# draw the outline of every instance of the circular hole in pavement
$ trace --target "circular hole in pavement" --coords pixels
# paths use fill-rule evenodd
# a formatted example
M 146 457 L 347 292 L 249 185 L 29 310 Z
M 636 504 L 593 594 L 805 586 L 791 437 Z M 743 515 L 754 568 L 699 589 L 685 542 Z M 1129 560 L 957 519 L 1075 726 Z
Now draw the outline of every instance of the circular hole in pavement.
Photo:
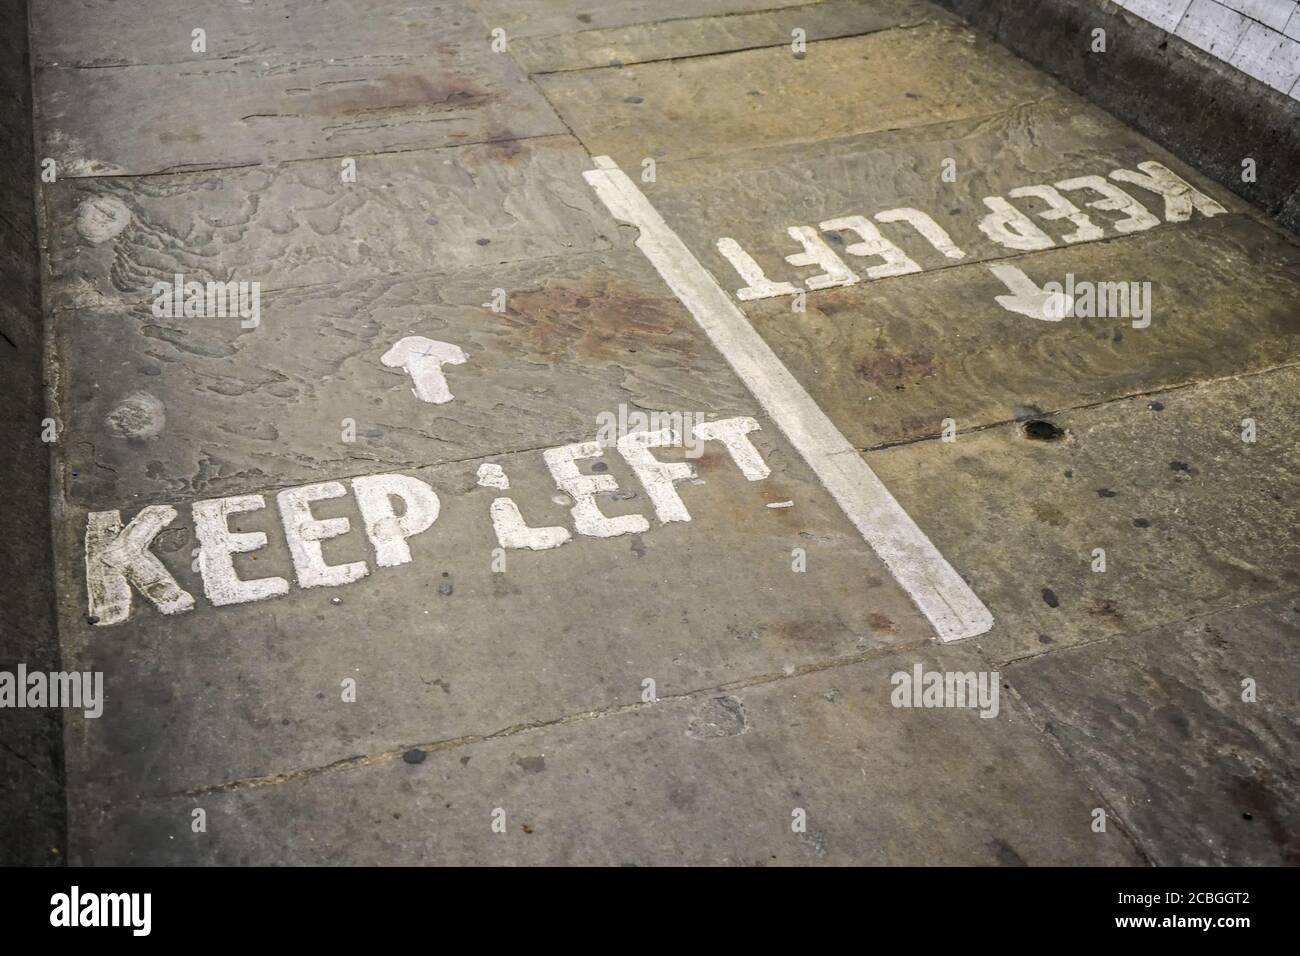
M 1033 419 L 1023 423 L 1021 427 L 1023 435 L 1028 439 L 1038 441 L 1056 441 L 1063 437 L 1066 432 L 1053 423 L 1042 419 Z

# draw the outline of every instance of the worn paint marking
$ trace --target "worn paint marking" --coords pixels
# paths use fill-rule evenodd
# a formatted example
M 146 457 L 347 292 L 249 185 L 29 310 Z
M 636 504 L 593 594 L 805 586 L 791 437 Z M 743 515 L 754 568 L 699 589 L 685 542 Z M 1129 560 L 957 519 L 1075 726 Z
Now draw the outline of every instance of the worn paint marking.
M 660 461 L 650 449 L 685 446 L 681 431 L 671 428 L 630 432 L 610 441 L 599 440 L 544 450 L 543 457 L 560 491 L 555 503 L 572 505 L 575 530 L 581 535 L 605 539 L 650 530 L 649 520 L 643 515 L 604 516 L 594 498 L 620 491 L 613 477 L 606 474 L 584 475 L 577 471 L 576 460 L 601 457 L 605 448 L 616 447 L 646 491 L 661 524 L 692 520 L 673 484 L 680 482 L 703 483 L 692 464 Z M 159 533 L 178 517 L 171 506 L 147 506 L 124 528 L 119 510 L 89 513 L 85 541 L 89 624 L 117 625 L 130 617 L 133 587 L 165 615 L 191 611 L 196 603 L 150 550 Z M 229 517 L 267 508 L 264 494 L 248 494 L 195 502 L 191 509 L 199 546 L 197 568 L 206 596 L 215 608 L 289 594 L 290 582 L 282 576 L 241 580 L 231 556 L 259 551 L 270 543 L 266 532 L 240 532 L 230 529 Z M 396 567 L 413 561 L 408 539 L 430 529 L 442 510 L 433 486 L 418 478 L 398 473 L 353 477 L 350 485 L 379 569 Z M 371 572 L 365 560 L 335 566 L 326 563 L 321 542 L 348 534 L 353 526 L 347 517 L 320 519 L 312 513 L 312 502 L 342 498 L 348 492 L 339 480 L 283 490 L 275 498 L 299 588 L 336 587 L 359 581 Z M 573 540 L 570 531 L 563 526 L 528 526 L 513 498 L 503 495 L 492 500 L 489 515 L 500 549 L 550 550 Z M 771 472 L 747 435 L 761 427 L 754 418 L 739 416 L 695 425 L 696 439 L 721 442 L 747 481 L 764 480 Z M 478 485 L 508 491 L 510 482 L 501 466 L 485 461 L 477 469 Z
M 995 245 L 1016 252 L 1032 252 L 1056 248 L 1057 242 L 1034 222 L 1034 217 L 1047 221 L 1067 220 L 1076 228 L 1060 237 L 1066 245 L 1099 241 L 1107 237 L 1104 229 L 1063 193 L 1090 190 L 1103 198 L 1083 202 L 1088 208 L 1125 213 L 1125 217 L 1109 224 L 1118 236 L 1142 232 L 1162 222 L 1129 194 L 1101 176 L 1087 175 L 1048 184 L 1034 184 L 1010 189 L 1007 197 L 991 196 L 981 200 L 988 211 L 976 226 Z M 1225 213 L 1227 209 L 1159 163 L 1152 161 L 1137 164 L 1140 172 L 1121 169 L 1110 172 L 1110 179 L 1139 186 L 1164 200 L 1166 221 L 1176 223 L 1189 221 L 1197 211 L 1207 218 Z M 817 228 L 826 233 L 849 230 L 857 233 L 862 240 L 844 247 L 846 255 L 880 258 L 885 262 L 865 269 L 868 281 L 925 271 L 863 215 L 849 215 L 822 221 Z M 855 284 L 859 279 L 811 227 L 791 226 L 786 233 L 804 248 L 804 252 L 785 256 L 786 263 L 796 266 L 819 266 L 825 271 L 802 280 L 810 291 Z M 763 268 L 733 237 L 717 239 L 717 249 L 746 284 L 734 293 L 742 301 L 795 295 L 802 291 L 794 283 L 769 279 Z M 882 223 L 906 222 L 937 251 L 952 260 L 963 260 L 967 254 L 954 244 L 950 235 L 929 215 L 909 206 L 878 212 L 873 219 Z M 1049 207 L 1032 215 L 1012 204 L 1009 199 L 1032 199 Z
M 1070 311 L 1073 304 L 1071 297 L 1061 292 L 1050 292 L 1041 288 L 1018 267 L 1007 264 L 989 264 L 988 269 L 1009 289 L 1010 295 L 998 295 L 994 298 L 1003 309 L 1045 321 L 1060 322 Z
M 443 364 L 463 364 L 467 359 L 465 354 L 457 345 L 433 340 L 420 336 L 408 336 L 400 340 L 380 358 L 386 367 L 404 369 L 412 378 L 412 392 L 421 401 L 436 404 L 446 404 L 454 398 L 448 387 L 442 368 Z
M 984 634 L 993 624 L 991 613 L 913 521 L 863 459 L 774 354 L 731 299 L 610 157 L 595 157 L 596 168 L 583 175 L 614 217 L 641 230 L 636 243 L 768 414 L 824 484 L 845 513 L 945 642 Z

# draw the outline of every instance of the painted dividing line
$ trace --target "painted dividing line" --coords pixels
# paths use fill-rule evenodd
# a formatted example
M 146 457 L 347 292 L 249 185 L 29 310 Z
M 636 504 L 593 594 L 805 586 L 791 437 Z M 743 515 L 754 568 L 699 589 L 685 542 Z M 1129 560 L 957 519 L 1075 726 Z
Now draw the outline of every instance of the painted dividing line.
M 946 643 L 986 633 L 994 622 L 991 613 L 919 528 L 857 452 L 780 361 L 725 292 L 610 157 L 594 157 L 595 169 L 582 174 L 614 217 L 641 230 L 636 243 L 770 417 L 821 480 L 847 516 Z

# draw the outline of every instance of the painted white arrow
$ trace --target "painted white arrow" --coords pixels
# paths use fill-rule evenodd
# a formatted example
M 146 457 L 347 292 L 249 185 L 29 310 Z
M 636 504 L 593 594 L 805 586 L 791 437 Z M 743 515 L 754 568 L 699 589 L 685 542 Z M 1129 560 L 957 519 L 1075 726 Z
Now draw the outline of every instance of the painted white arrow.
M 442 404 L 452 401 L 454 397 L 448 387 L 441 366 L 445 364 L 463 364 L 468 358 L 457 345 L 433 340 L 420 336 L 407 336 L 395 343 L 381 358 L 382 364 L 388 367 L 404 369 L 411 377 L 413 394 L 422 401 L 435 404 Z
M 1060 321 L 1072 312 L 1073 298 L 1063 292 L 1048 292 L 1038 286 L 1018 267 L 1005 264 L 991 264 L 987 267 L 1007 287 L 1011 294 L 996 296 L 996 300 L 1004 309 L 1044 321 Z

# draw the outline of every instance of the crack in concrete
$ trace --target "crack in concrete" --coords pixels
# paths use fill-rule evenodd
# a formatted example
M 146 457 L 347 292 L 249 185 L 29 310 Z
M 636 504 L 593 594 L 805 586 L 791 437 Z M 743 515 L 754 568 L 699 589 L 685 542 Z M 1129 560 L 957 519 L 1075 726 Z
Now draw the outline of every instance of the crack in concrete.
M 1260 595 L 1257 599 L 1246 602 L 1226 605 L 1154 624 L 1136 631 L 1124 631 L 1106 635 L 1090 640 L 1054 647 L 1002 661 L 999 667 L 1006 667 L 1042 658 L 1050 654 L 1059 654 L 1120 640 L 1132 640 L 1166 628 L 1190 625 L 1209 618 L 1232 612 L 1256 607 L 1284 599 L 1290 594 L 1300 598 L 1300 592 L 1288 587 L 1282 587 L 1275 591 Z
M 1008 682 L 1004 687 L 1011 695 L 1038 737 L 1046 742 L 1046 746 L 1059 756 L 1067 772 L 1094 794 L 1104 810 L 1107 821 L 1112 821 L 1134 851 L 1147 866 L 1155 866 L 1154 859 L 1142 843 L 1133 827 L 1129 825 L 1112 801 L 1106 795 L 1100 782 L 1091 775 L 1085 766 L 1071 755 L 1057 737 L 1046 730 L 1046 722 L 1040 719 L 1031 704 Z M 1001 668 L 976 644 L 974 648 L 977 656 L 983 660 L 990 671 Z
M 318 465 L 359 461 L 373 462 L 385 469 L 395 469 L 411 471 L 421 470 L 547 450 L 547 449 L 591 440 L 588 436 L 574 438 L 570 436 L 532 446 L 423 463 L 410 461 L 404 462 L 366 458 L 351 454 L 346 459 L 332 459 L 326 462 L 317 462 Z M 130 506 L 132 510 L 150 505 L 176 505 L 178 495 L 166 493 L 133 495 Z M 283 490 L 314 483 L 321 479 L 305 477 L 271 485 L 259 484 L 257 493 L 269 496 Z M 343 482 L 376 474 L 374 470 L 331 477 L 325 480 Z M 64 493 L 65 502 L 89 511 L 93 509 L 70 498 Z M 208 490 L 190 489 L 194 495 L 211 494 Z M 233 495 L 247 493 L 236 490 L 229 493 Z M 114 470 L 94 461 L 97 466 Z M 82 441 L 78 444 L 92 445 L 90 442 Z M 206 454 L 208 449 L 199 449 Z
M 61 790 L 63 786 L 62 782 L 51 776 L 29 758 L 11 747 L 2 740 L 0 740 L 0 748 L 12 755 L 15 758 L 32 769 L 36 774 L 47 782 L 54 785 Z

